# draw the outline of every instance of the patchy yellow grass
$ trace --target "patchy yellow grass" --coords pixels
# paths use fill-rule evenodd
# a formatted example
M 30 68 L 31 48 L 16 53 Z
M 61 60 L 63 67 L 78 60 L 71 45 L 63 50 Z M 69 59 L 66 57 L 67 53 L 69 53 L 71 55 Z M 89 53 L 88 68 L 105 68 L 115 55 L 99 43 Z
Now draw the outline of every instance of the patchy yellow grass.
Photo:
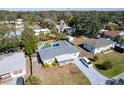
M 77 65 L 72 64 L 68 64 L 60 67 L 51 65 L 49 68 L 44 69 L 41 64 L 40 64 L 36 62 L 34 62 L 33 65 L 33 75 L 34 75 L 40 78 L 41 80 L 43 85 L 89 85 L 90 83 L 89 81 L 85 76 L 76 66 Z M 28 71 L 27 75 L 30 75 L 28 74 L 29 72 L 28 70 L 27 73 Z M 29 67 L 28 65 L 27 67 Z
M 57 85 L 55 84 L 59 85 L 63 84 L 61 85 L 73 85 L 71 84 L 76 85 L 89 85 L 90 83 L 89 81 L 82 73 L 74 64 L 69 64 L 61 67 L 59 67 L 51 66 L 51 67 L 45 70 L 43 69 L 42 68 L 41 73 L 40 75 L 42 76 L 40 76 L 43 83 L 44 84 L 53 85 Z

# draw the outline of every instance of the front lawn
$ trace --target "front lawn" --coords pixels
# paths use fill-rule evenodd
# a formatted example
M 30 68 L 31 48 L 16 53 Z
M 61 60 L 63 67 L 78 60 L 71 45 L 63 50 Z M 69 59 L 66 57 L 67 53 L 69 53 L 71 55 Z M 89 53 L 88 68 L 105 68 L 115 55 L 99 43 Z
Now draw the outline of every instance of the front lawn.
M 81 71 L 73 64 L 69 64 L 65 65 L 61 67 L 54 66 L 50 66 L 49 68 L 44 69 L 43 67 L 39 66 L 37 66 L 33 68 L 36 72 L 34 72 L 34 75 L 39 77 L 42 82 L 43 85 L 89 85 L 90 83 L 89 81 Z
M 102 54 L 98 54 L 99 60 L 98 61 L 94 63 L 94 67 L 101 73 L 106 76 L 106 77 L 111 78 L 123 72 L 124 72 L 124 55 L 120 53 L 116 52 L 111 52 L 113 53 L 104 54 L 100 53 Z M 113 65 L 114 66 L 110 69 L 106 70 L 101 70 L 97 68 L 96 68 L 95 64 L 101 64 L 106 61 L 107 61 L 108 61 L 112 63 Z

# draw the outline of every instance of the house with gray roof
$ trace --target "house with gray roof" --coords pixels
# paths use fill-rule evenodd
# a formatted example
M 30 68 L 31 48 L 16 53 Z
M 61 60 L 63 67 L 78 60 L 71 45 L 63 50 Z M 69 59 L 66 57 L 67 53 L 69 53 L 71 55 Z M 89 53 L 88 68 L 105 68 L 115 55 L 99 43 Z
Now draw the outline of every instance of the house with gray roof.
M 38 49 L 40 57 L 44 64 L 46 61 L 46 63 L 51 64 L 54 59 L 55 61 L 55 58 L 58 62 L 62 62 L 70 60 L 78 57 L 79 56 L 79 52 L 81 52 L 75 47 L 68 42 L 66 41 L 61 41 L 53 43 L 52 44 L 51 42 L 50 47 L 45 48 L 42 46 Z
M 74 33 L 76 29 L 75 27 L 70 27 L 65 24 L 64 20 L 61 20 L 59 24 L 57 25 L 56 26 L 57 31 L 58 33 L 62 32 L 60 33 L 65 33 L 67 35 L 72 36 Z
M 104 38 L 99 38 L 101 39 L 94 39 L 86 40 L 84 44 L 83 43 L 83 48 L 90 52 L 95 53 L 93 54 L 99 53 L 103 51 L 105 51 L 115 46 L 115 42 L 114 42 L 110 40 L 108 40 Z
M 25 60 L 25 56 L 23 52 L 18 52 L 16 53 L 8 54 L 0 56 L 0 83 L 3 83 L 9 80 L 12 80 L 13 78 L 22 77 L 26 74 L 26 67 Z

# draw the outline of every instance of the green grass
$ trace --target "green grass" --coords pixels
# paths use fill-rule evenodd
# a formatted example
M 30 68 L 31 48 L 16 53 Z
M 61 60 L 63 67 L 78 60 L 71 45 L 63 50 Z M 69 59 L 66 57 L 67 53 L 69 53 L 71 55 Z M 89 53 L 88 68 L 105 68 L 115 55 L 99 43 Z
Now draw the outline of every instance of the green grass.
M 95 62 L 94 66 L 98 71 L 104 75 L 109 78 L 111 78 L 123 72 L 124 72 L 124 55 L 120 53 L 114 52 L 106 54 L 100 54 L 98 55 L 99 59 L 97 62 Z M 113 65 L 112 69 L 105 70 L 101 70 L 95 67 L 95 64 L 101 64 L 105 61 L 110 61 Z

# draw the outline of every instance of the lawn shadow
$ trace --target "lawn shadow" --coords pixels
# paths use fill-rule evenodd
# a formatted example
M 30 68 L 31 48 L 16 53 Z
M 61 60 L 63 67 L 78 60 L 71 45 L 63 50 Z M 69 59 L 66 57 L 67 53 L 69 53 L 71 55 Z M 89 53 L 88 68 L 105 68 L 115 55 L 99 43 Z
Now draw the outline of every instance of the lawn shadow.
M 105 70 L 103 65 L 99 64 L 95 64 L 96 68 L 97 68 L 101 70 Z
M 93 62 L 94 61 L 93 58 L 88 58 L 89 60 Z

